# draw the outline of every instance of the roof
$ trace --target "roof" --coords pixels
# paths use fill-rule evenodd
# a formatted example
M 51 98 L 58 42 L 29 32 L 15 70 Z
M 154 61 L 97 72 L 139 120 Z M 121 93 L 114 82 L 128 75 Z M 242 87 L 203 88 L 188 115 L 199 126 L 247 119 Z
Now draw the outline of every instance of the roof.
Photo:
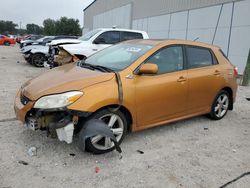
M 92 4 L 93 4 L 98 0 L 95 0 L 85 8 L 82 10 L 84 11 L 89 8 Z
M 97 28 L 97 30 L 108 31 L 124 31 L 133 32 L 146 33 L 146 31 L 138 30 L 130 29 L 116 28 Z
M 208 48 L 215 49 L 219 49 L 219 47 L 217 46 L 205 43 L 193 41 L 187 40 L 169 39 L 139 39 L 137 40 L 133 40 L 125 41 L 125 43 L 134 44 L 140 44 L 156 46 L 159 45 L 167 45 L 176 44 L 191 45 L 203 47 Z
M 135 44 L 148 45 L 155 46 L 159 44 L 160 44 L 166 40 L 158 40 L 144 39 L 136 39 L 134 40 L 130 40 L 122 42 L 124 43 L 131 44 Z

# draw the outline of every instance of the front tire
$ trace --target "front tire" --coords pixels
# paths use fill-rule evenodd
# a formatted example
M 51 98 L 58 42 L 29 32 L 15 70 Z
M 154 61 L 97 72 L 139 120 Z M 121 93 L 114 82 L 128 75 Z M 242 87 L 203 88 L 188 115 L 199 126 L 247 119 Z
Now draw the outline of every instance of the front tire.
M 47 59 L 44 54 L 39 54 L 41 53 L 32 55 L 31 60 L 32 64 L 36 66 L 37 67 L 44 67 L 44 63 Z
M 95 113 L 90 119 L 97 119 L 101 120 L 107 124 L 113 132 L 116 138 L 119 145 L 120 145 L 127 131 L 127 122 L 126 118 L 122 112 L 118 110 L 116 111 L 111 111 L 107 109 L 103 109 Z M 96 136 L 86 139 L 86 150 L 91 152 L 95 154 L 101 154 L 109 152 L 115 149 L 115 146 L 111 139 L 107 137 L 103 137 L 99 135 L 96 135 Z M 81 131 L 79 135 L 81 138 Z
M 219 120 L 223 118 L 227 113 L 229 108 L 230 103 L 230 99 L 229 94 L 227 91 L 222 90 L 215 98 L 215 99 L 212 106 L 210 114 L 210 118 L 214 120 Z
M 10 42 L 7 41 L 5 42 L 4 43 L 5 46 L 10 46 Z

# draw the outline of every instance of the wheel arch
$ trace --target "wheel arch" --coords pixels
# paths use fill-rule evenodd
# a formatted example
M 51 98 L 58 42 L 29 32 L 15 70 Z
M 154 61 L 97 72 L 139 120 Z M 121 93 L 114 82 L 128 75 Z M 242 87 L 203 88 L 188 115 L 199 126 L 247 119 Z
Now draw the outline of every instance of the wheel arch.
M 225 87 L 220 90 L 222 91 L 223 90 L 227 92 L 228 92 L 230 98 L 229 109 L 229 110 L 233 110 L 233 90 L 229 87 Z
M 131 112 L 124 106 L 123 105 L 119 107 L 119 105 L 115 104 L 111 105 L 104 106 L 100 108 L 93 113 L 95 113 L 103 109 L 114 109 L 119 108 L 119 110 L 123 113 L 126 118 L 126 119 L 128 122 L 127 131 L 131 131 L 132 130 L 133 118 Z

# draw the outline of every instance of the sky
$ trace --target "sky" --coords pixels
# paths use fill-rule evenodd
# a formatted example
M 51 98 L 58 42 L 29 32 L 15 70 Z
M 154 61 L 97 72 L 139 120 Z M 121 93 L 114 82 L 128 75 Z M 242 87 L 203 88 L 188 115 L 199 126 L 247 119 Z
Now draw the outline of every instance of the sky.
M 20 23 L 22 28 L 26 28 L 26 24 L 33 23 L 42 26 L 43 20 L 49 18 L 54 19 L 58 19 L 63 16 L 71 18 L 78 19 L 82 28 L 83 24 L 83 9 L 90 4 L 94 0 L 6 0 L 0 4 L 2 4 L 5 6 L 0 6 L 0 20 L 7 20 L 12 21 L 20 27 Z

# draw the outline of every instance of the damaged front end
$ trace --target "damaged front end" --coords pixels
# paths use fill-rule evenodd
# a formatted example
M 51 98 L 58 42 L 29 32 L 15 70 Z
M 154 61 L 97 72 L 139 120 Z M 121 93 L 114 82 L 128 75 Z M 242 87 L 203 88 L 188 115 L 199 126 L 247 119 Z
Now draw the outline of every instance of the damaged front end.
M 64 141 L 69 144 L 72 143 L 72 140 L 74 132 L 76 126 L 78 126 L 79 116 L 74 115 L 74 113 L 66 109 L 48 110 L 41 110 L 32 108 L 27 114 L 25 119 L 26 125 L 29 129 L 36 130 L 42 130 L 47 131 L 47 136 L 49 136 L 53 138 L 57 137 L 60 141 Z
M 67 106 L 73 103 L 78 100 L 82 95 L 83 97 L 83 92 L 77 91 L 65 92 L 65 93 L 49 95 L 41 97 L 38 100 L 34 101 L 24 95 L 26 90 L 24 88 L 23 91 L 19 91 L 16 97 L 15 104 L 14 108 L 18 119 L 25 123 L 27 127 L 33 130 L 46 130 L 48 135 L 54 138 L 58 137 L 60 141 L 64 141 L 68 143 L 72 143 L 72 139 L 75 127 L 78 126 L 78 121 L 80 117 L 82 118 L 87 117 L 91 113 L 77 112 L 68 109 Z
M 77 56 L 71 54 L 67 51 L 61 47 L 59 47 L 58 52 L 58 54 L 56 55 L 54 55 L 53 62 L 53 67 L 60 66 L 71 63 L 76 62 L 80 60 Z

